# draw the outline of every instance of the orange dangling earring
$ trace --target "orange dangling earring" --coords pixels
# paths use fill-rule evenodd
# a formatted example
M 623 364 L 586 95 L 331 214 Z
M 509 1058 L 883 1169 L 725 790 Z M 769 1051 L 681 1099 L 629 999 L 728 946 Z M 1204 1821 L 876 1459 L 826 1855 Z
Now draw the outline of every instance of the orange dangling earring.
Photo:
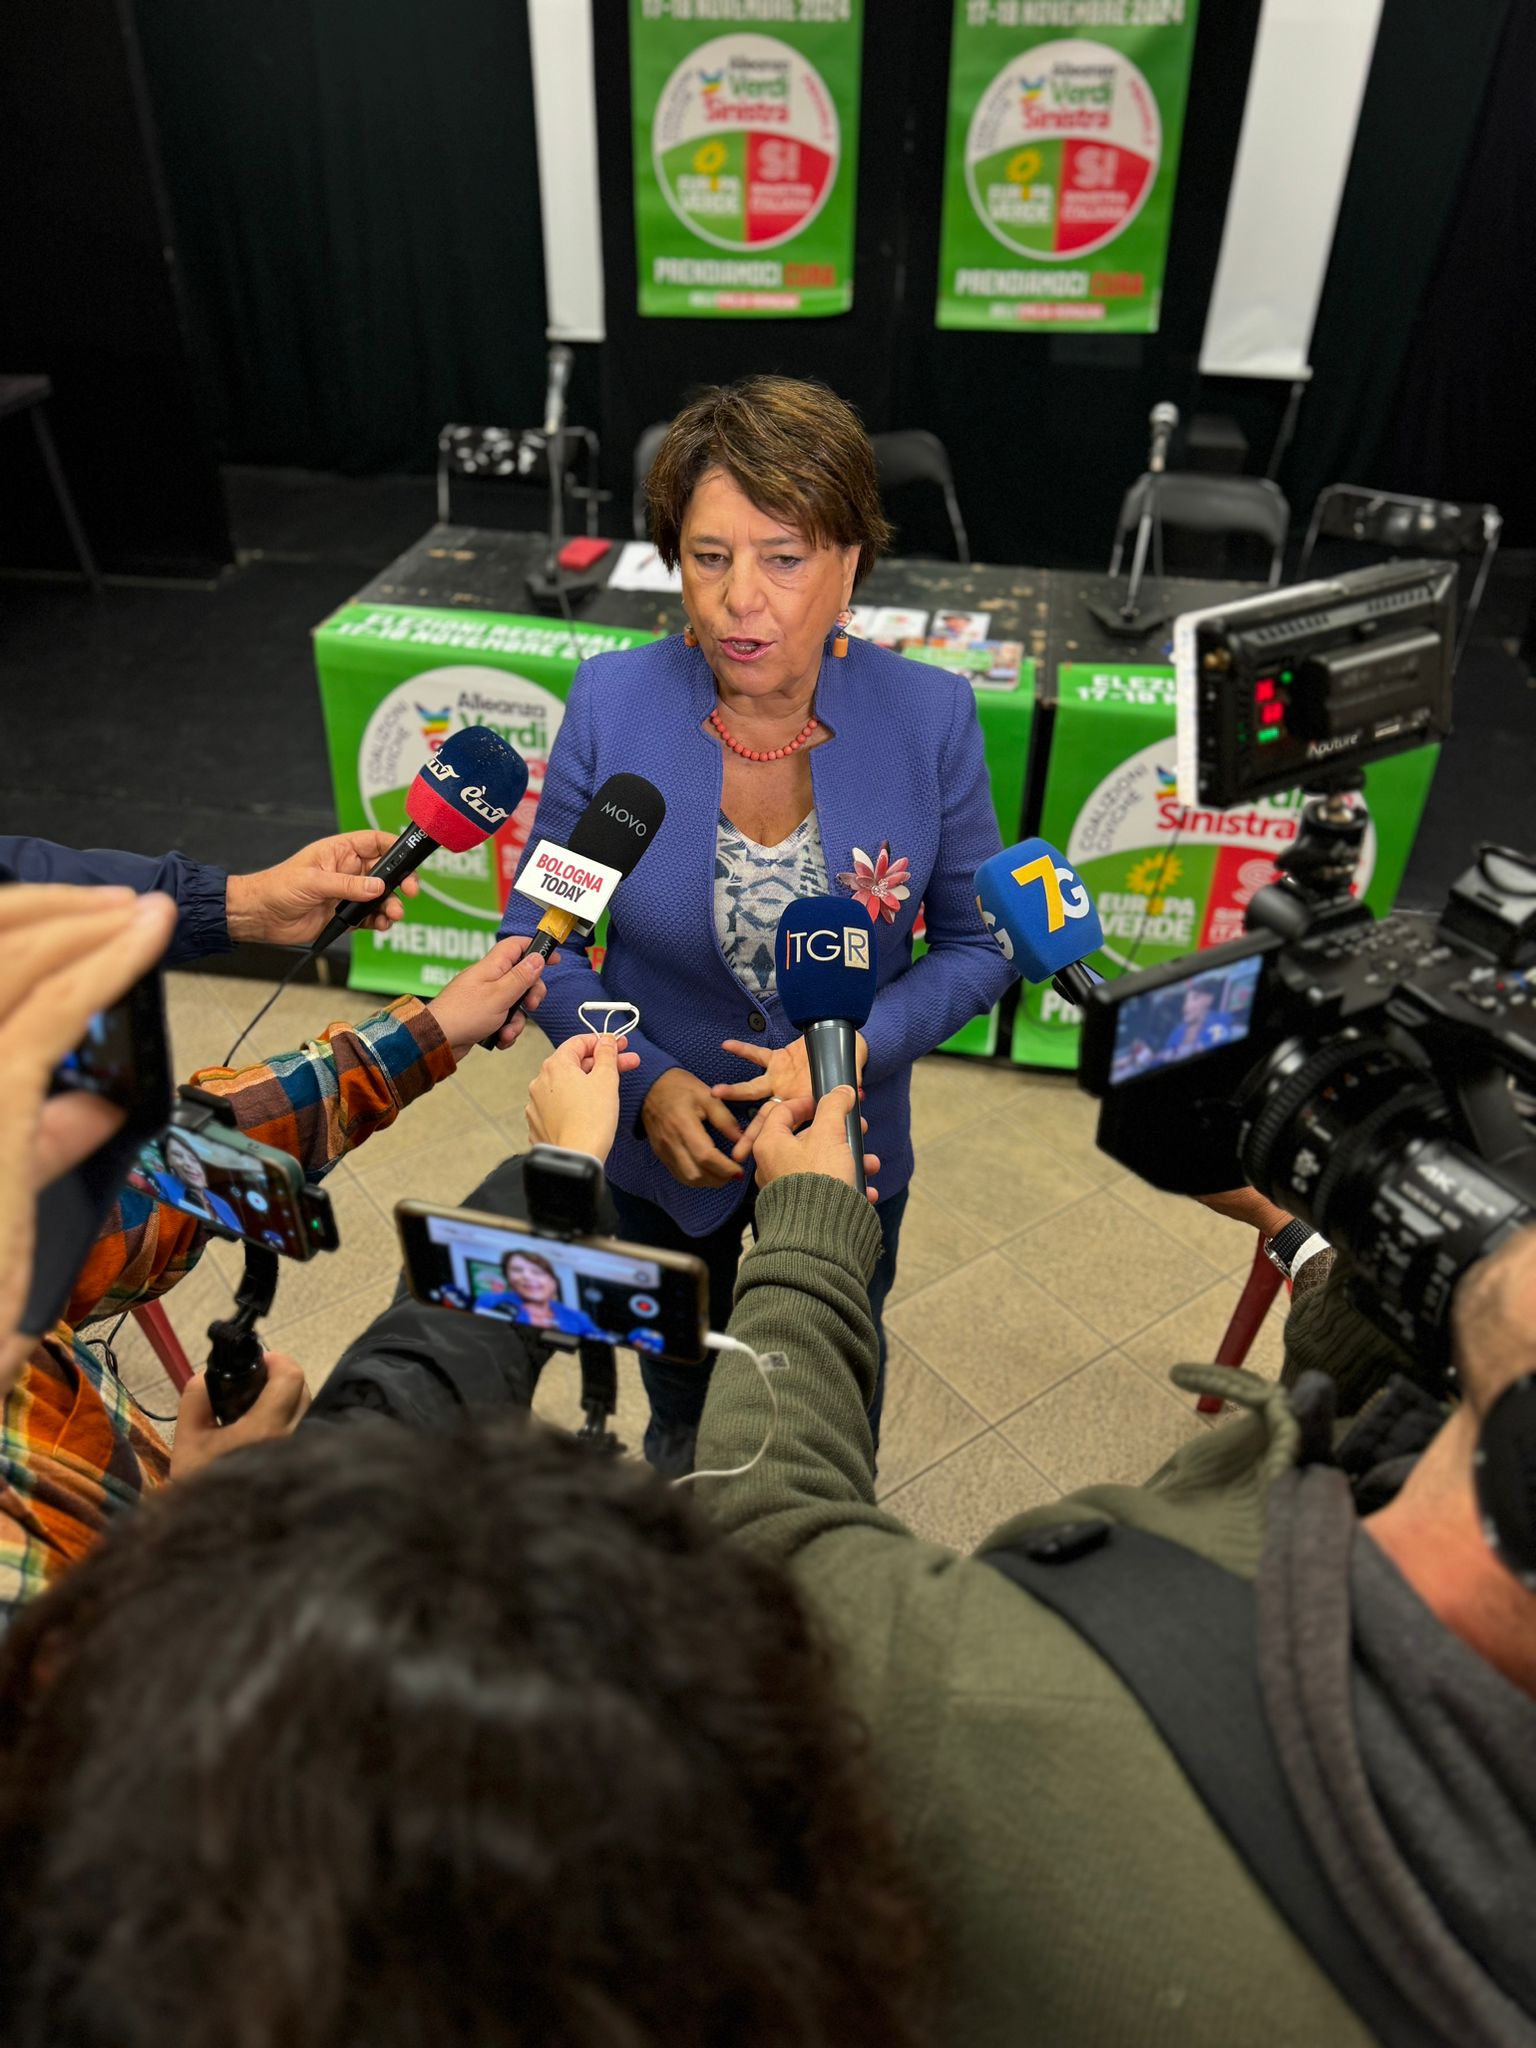
M 699 644 L 698 639 L 691 622 L 685 624 L 683 635 L 684 645 L 690 648 L 697 648 Z
M 851 621 L 851 611 L 845 606 L 839 613 L 837 620 L 838 631 L 832 643 L 832 653 L 835 658 L 842 659 L 846 657 L 848 652 L 848 626 Z

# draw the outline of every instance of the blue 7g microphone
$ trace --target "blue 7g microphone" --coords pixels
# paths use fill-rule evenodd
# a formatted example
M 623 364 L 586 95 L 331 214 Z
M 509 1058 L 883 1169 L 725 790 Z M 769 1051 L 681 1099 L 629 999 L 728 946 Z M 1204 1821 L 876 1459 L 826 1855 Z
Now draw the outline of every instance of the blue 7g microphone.
M 775 943 L 777 991 L 787 1017 L 806 1037 L 813 1092 L 818 1100 L 844 1083 L 858 1089 L 857 1030 L 868 1018 L 876 992 L 878 976 L 873 936 L 866 914 L 849 899 L 828 896 L 794 899 L 780 916 Z M 863 1162 L 864 1142 L 857 1098 L 846 1122 L 858 1192 L 866 1192 Z
M 975 874 L 977 908 L 1000 949 L 1024 980 L 1035 985 L 1049 981 L 1065 999 L 1080 1005 L 1099 976 L 1082 963 L 1104 941 L 1101 921 L 1084 884 L 1058 850 L 1040 838 L 1032 838 L 992 856 Z
M 451 733 L 423 765 L 405 793 L 407 824 L 398 839 L 369 873 L 384 879 L 390 891 L 439 849 L 464 853 L 496 833 L 521 803 L 529 780 L 527 765 L 515 749 L 489 728 L 476 726 Z M 375 912 L 384 899 L 344 903 L 312 944 L 312 957 Z

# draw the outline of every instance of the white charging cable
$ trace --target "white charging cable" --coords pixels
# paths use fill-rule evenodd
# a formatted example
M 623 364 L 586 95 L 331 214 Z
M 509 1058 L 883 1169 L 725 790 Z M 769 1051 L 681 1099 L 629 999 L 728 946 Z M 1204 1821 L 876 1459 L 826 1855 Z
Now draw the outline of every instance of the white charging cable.
M 673 1482 L 677 1487 L 702 1479 L 726 1479 L 744 1475 L 759 1463 L 774 1440 L 779 1418 L 779 1402 L 773 1383 L 773 1374 L 787 1369 L 789 1361 L 782 1352 L 759 1353 L 735 1338 L 710 1332 L 705 1339 L 706 1349 L 719 1353 L 730 1351 L 742 1354 L 751 1360 L 758 1370 L 768 1394 L 770 1405 L 769 1425 L 762 1442 L 751 1458 L 737 1467 L 696 1471 L 684 1475 Z

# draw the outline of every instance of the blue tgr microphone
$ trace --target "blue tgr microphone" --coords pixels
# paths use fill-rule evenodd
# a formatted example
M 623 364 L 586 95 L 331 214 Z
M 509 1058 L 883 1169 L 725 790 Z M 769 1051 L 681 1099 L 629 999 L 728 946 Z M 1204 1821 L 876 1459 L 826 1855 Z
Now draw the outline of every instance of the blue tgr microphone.
M 1031 838 L 993 856 L 975 873 L 977 908 L 1003 953 L 1025 981 L 1035 984 L 1050 981 L 1066 999 L 1080 1004 L 1098 976 L 1081 963 L 1103 944 L 1102 923 L 1084 884 L 1060 852 L 1042 839 Z
M 849 899 L 825 896 L 792 900 L 780 917 L 775 944 L 777 993 L 789 1020 L 805 1034 L 814 1095 L 819 1100 L 838 1085 L 858 1086 L 857 1029 L 868 1019 L 878 984 L 875 938 L 866 914 Z M 865 1192 L 861 1119 L 857 1100 L 848 1117 L 848 1135 L 859 1193 Z

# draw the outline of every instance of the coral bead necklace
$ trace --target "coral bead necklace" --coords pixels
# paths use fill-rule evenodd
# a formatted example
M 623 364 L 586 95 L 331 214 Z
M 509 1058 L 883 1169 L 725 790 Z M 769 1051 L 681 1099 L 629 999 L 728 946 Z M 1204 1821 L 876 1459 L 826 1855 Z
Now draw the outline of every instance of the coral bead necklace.
M 728 749 L 743 759 L 755 762 L 767 762 L 781 759 L 791 755 L 807 744 L 819 729 L 819 721 L 814 715 L 810 716 L 798 734 L 786 744 L 776 749 L 764 751 L 751 749 L 745 746 L 728 731 L 717 707 L 710 712 L 708 721 Z

